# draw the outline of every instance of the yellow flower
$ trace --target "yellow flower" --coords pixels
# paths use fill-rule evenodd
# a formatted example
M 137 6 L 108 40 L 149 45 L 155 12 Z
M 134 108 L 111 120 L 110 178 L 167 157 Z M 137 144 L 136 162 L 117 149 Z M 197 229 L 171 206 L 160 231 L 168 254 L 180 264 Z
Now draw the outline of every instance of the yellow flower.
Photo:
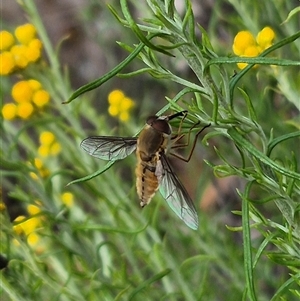
M 119 114 L 119 110 L 117 106 L 113 105 L 115 106 L 110 105 L 112 106 L 109 106 L 108 111 L 110 115 L 114 117 L 118 115 Z
M 246 67 L 247 67 L 248 64 L 246 63 L 237 63 L 238 68 L 242 70 L 243 69 Z
M 57 155 L 61 150 L 61 146 L 56 140 L 55 136 L 52 132 L 46 131 L 40 134 L 40 142 L 41 144 L 38 150 L 39 155 L 43 157 L 46 157 L 50 155 Z
M 12 96 L 15 101 L 19 103 L 28 102 L 30 102 L 32 98 L 33 94 L 33 90 L 31 86 L 28 81 L 22 80 L 24 81 L 20 81 L 15 84 L 12 89 Z
M 28 23 L 17 27 L 15 30 L 15 35 L 18 40 L 21 44 L 27 45 L 30 41 L 34 39 L 36 35 L 36 28 L 31 24 Z
M 38 217 L 34 217 L 27 219 L 23 224 L 23 229 L 25 234 L 27 235 L 31 233 L 37 228 L 41 225 L 41 219 Z
M 122 112 L 119 114 L 119 119 L 123 122 L 125 122 L 129 120 L 129 113 L 126 111 Z
M 26 52 L 26 56 L 29 62 L 34 62 L 38 60 L 41 56 L 41 44 L 40 40 L 36 39 L 32 41 L 31 41 L 28 46 Z
M 16 107 L 11 105 L 5 106 L 2 110 L 4 118 L 8 120 L 13 119 L 16 115 L 26 120 L 30 116 L 31 116 L 35 108 L 33 105 L 34 103 L 36 107 L 41 108 L 46 105 L 50 101 L 50 97 L 49 93 L 42 88 L 41 83 L 33 79 L 31 79 L 26 81 L 24 80 L 17 82 L 13 87 L 11 92 L 12 98 L 16 101 L 18 105 Z
M 17 216 L 19 217 L 15 218 L 14 222 L 17 224 L 13 226 L 13 230 L 14 230 L 16 234 L 20 235 L 24 232 L 23 231 L 22 223 L 19 223 L 25 219 L 27 218 L 24 216 Z
M 34 172 L 29 172 L 30 177 L 35 180 L 37 181 L 38 179 L 38 175 Z
M 26 217 L 24 216 L 19 216 L 13 221 L 18 224 L 13 226 L 13 230 L 19 235 L 23 233 L 27 235 L 31 233 L 38 227 L 41 225 L 41 218 L 38 216 L 32 216 L 41 212 L 40 208 L 34 205 L 29 205 L 27 208 L 28 212 L 32 217 L 26 219 Z
M 69 192 L 66 192 L 62 194 L 61 197 L 63 204 L 67 205 L 66 206 L 66 207 L 70 207 L 69 208 L 73 206 L 74 200 L 74 196 L 73 194 Z
M 22 235 L 23 233 L 26 237 L 29 245 L 33 246 L 38 242 L 39 238 L 38 234 L 35 232 L 37 228 L 41 227 L 42 223 L 42 218 L 39 216 L 35 216 L 41 212 L 41 211 L 39 207 L 35 205 L 27 205 L 27 210 L 30 216 L 31 217 L 27 218 L 24 216 L 19 216 L 13 221 L 16 223 L 13 227 L 14 232 L 18 235 Z
M 15 62 L 13 54 L 10 52 L 6 51 L 0 54 L 0 75 L 6 75 L 10 74 L 13 70 L 15 66 Z
M 259 46 L 264 50 L 268 48 L 272 45 L 273 40 L 275 37 L 275 33 L 272 28 L 268 27 L 264 27 L 262 31 L 259 32 L 256 38 L 256 40 Z
M 27 210 L 30 215 L 35 215 L 40 213 L 41 211 L 41 210 L 38 206 L 31 204 L 27 206 Z
M 40 143 L 43 145 L 49 146 L 50 145 L 55 141 L 55 137 L 53 133 L 49 131 L 45 131 L 41 133 L 39 139 Z
M 36 91 L 42 89 L 42 86 L 40 82 L 36 80 L 32 79 L 28 80 L 28 83 L 30 87 L 31 87 L 33 91 Z
M 31 48 L 27 47 L 25 54 L 25 56 L 29 63 L 34 62 L 38 60 L 40 58 L 41 54 L 40 50 L 33 48 Z
M 23 119 L 27 119 L 28 118 L 32 115 L 34 108 L 32 104 L 28 102 L 26 102 L 18 104 L 17 109 L 17 115 Z
M 6 31 L 0 31 L 0 51 L 7 50 L 0 54 L 0 63 L 1 61 L 0 70 L 0 75 L 6 75 L 14 71 L 15 67 L 22 68 L 20 69 L 27 67 L 28 63 L 35 62 L 41 57 L 42 46 L 42 42 L 36 38 L 36 29 L 33 25 L 28 23 L 20 26 L 15 29 L 15 35 L 20 44 L 15 44 L 15 38 L 10 32 Z
M 53 155 L 54 156 L 60 153 L 61 151 L 61 145 L 57 142 L 56 142 L 52 144 L 49 150 L 50 155 Z
M 258 56 L 260 52 L 260 48 L 259 47 L 254 45 L 255 46 L 250 46 L 247 48 L 245 50 L 244 55 L 243 53 L 242 57 L 254 57 Z M 237 63 L 237 65 L 241 70 L 245 68 L 248 64 L 246 63 Z M 253 66 L 256 67 L 257 67 L 257 65 Z
M 27 241 L 29 245 L 34 246 L 39 242 L 40 238 L 40 237 L 37 233 L 33 232 L 31 233 L 27 236 Z
M 123 92 L 120 90 L 113 90 L 113 91 L 109 93 L 108 97 L 108 101 L 110 105 L 118 105 L 122 100 L 125 96 Z
M 39 158 L 35 158 L 34 161 L 34 165 L 38 171 L 39 175 L 43 178 L 47 177 L 50 173 L 48 169 L 45 167 L 44 166 L 42 160 Z M 32 178 L 35 180 L 38 180 L 38 176 L 35 172 L 31 172 L 29 173 L 31 177 Z
M 6 50 L 8 50 L 15 42 L 14 36 L 9 32 L 7 31 L 1 31 L 0 34 L 0 49 L 1 51 Z
M 32 39 L 34 40 L 30 41 L 29 46 L 28 44 L 29 48 L 33 48 L 41 51 L 42 49 L 42 44 L 41 40 L 37 39 Z
M 133 107 L 134 106 L 134 102 L 129 98 L 128 97 L 124 97 L 119 106 L 120 107 L 120 111 L 127 111 Z
M 20 216 L 15 219 L 16 220 L 14 221 L 19 223 L 14 226 L 13 225 L 13 230 L 19 235 L 23 234 L 28 235 L 34 231 L 39 226 L 41 222 L 39 218 L 35 217 L 31 218 L 27 218 L 27 220 L 24 216 Z
M 42 89 L 37 91 L 33 94 L 33 96 L 32 100 L 34 104 L 38 107 L 42 107 L 46 105 L 49 101 L 50 100 L 50 96 L 48 92 Z
M 16 66 L 20 68 L 24 68 L 28 66 L 29 61 L 26 55 L 27 50 L 27 46 L 23 45 L 14 45 L 11 49 L 10 51 L 14 58 L 15 64 Z
M 133 106 L 134 108 L 134 104 L 133 100 L 125 96 L 123 92 L 120 90 L 113 90 L 108 96 L 109 107 L 108 110 L 109 114 L 114 117 L 119 117 L 120 121 L 124 122 L 129 120 L 129 111 Z
M 236 55 L 240 55 L 239 56 L 244 54 L 245 50 L 247 47 L 255 45 L 255 40 L 252 34 L 248 31 L 240 31 L 235 37 L 234 39 L 233 50 Z
M 273 30 L 269 27 L 265 27 L 258 33 L 256 39 L 254 37 L 249 31 L 241 31 L 235 36 L 233 46 L 233 50 L 236 55 L 243 57 L 256 57 L 267 48 L 271 46 L 274 38 L 275 38 L 275 34 Z M 237 63 L 238 67 L 241 69 L 245 68 L 249 64 L 243 63 Z
M 260 52 L 260 48 L 254 45 L 255 46 L 250 46 L 246 48 L 243 56 L 248 57 L 254 57 L 258 56 Z
M 4 119 L 7 120 L 11 120 L 15 118 L 17 114 L 17 107 L 16 105 L 12 103 L 7 103 L 9 104 L 5 104 L 2 109 L 2 114 Z
M 41 159 L 37 158 L 34 159 L 34 164 L 37 169 L 42 169 L 43 167 L 43 163 Z
M 46 157 L 49 156 L 50 151 L 50 147 L 47 145 L 43 145 L 39 146 L 38 150 L 38 154 L 42 157 Z

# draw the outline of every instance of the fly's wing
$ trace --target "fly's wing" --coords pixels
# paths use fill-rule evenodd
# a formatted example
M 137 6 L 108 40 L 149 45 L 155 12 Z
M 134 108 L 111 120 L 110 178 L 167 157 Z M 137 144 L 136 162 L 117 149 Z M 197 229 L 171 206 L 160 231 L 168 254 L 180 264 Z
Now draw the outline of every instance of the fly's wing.
M 167 202 L 170 208 L 177 214 L 179 218 L 183 220 L 187 226 L 188 226 L 192 229 L 197 230 L 198 228 L 198 217 L 196 209 L 191 199 L 186 190 L 172 170 L 170 165 L 164 153 L 161 157 L 162 173 L 161 180 L 159 190 L 163 197 Z
M 136 150 L 137 144 L 137 138 L 132 137 L 128 138 L 109 136 L 98 136 L 96 137 L 89 137 L 83 140 L 80 145 L 82 149 L 90 155 L 100 159 L 116 161 L 117 160 L 123 159 L 129 155 Z

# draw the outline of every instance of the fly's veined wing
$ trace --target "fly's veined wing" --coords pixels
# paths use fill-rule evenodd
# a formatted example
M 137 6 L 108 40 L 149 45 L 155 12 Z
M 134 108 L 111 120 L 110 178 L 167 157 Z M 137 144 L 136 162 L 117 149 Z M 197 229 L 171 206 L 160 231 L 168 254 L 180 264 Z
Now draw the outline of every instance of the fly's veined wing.
M 113 161 L 123 159 L 129 155 L 136 150 L 137 142 L 137 138 L 132 137 L 128 138 L 109 136 L 96 136 L 94 137 L 89 137 L 83 140 L 80 145 L 82 149 L 92 156 L 105 160 L 111 160 Z
M 161 159 L 162 166 L 163 172 L 159 188 L 159 190 L 163 197 L 167 202 L 170 208 L 177 214 L 179 218 L 183 220 L 187 226 L 188 226 L 192 229 L 197 230 L 198 228 L 198 217 L 196 209 L 191 199 L 186 190 L 179 180 L 177 176 L 174 174 L 166 157 L 163 153 Z

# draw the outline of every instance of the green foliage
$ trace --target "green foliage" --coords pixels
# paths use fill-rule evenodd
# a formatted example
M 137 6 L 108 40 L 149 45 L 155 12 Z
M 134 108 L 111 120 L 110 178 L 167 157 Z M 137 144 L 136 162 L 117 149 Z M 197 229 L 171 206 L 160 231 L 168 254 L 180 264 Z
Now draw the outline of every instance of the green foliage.
M 277 42 L 256 58 L 232 57 L 230 47 L 223 53 L 222 46 L 217 44 L 217 32 L 211 28 L 207 30 L 195 20 L 192 2 L 185 0 L 183 12 L 178 12 L 172 0 L 149 0 L 145 3 L 132 1 L 133 9 L 127 0 L 120 0 L 120 7 L 108 5 L 110 11 L 128 34 L 133 33 L 138 42 L 134 45 L 125 43 L 126 39 L 118 44 L 130 55 L 106 74 L 72 93 L 67 74 L 63 73 L 56 53 L 53 49 L 33 0 L 23 0 L 23 7 L 31 21 L 37 28 L 49 60 L 47 68 L 26 71 L 23 75 L 36 77 L 46 86 L 54 101 L 52 110 L 22 126 L 4 120 L 1 157 L 4 190 L 9 192 L 9 196 L 25 206 L 37 198 L 41 203 L 41 215 L 45 223 L 38 232 L 42 239 L 42 252 L 35 250 L 14 232 L 10 218 L 6 212 L 1 214 L 1 251 L 9 261 L 7 267 L 1 271 L 3 300 L 232 300 L 297 300 L 300 295 L 300 195 L 299 146 L 300 142 L 299 101 L 299 61 L 296 56 L 300 49 L 296 18 L 296 9 L 286 3 L 283 11 L 281 4 L 268 1 L 229 1 L 233 12 L 227 24 L 227 30 L 233 34 L 246 27 L 253 31 L 261 28 L 268 22 L 280 32 Z M 212 124 L 202 141 L 216 153 L 205 161 L 216 177 L 236 176 L 245 182 L 245 190 L 238 189 L 242 210 L 234 211 L 241 225 L 224 227 L 224 220 L 200 213 L 200 228 L 198 232 L 191 231 L 172 214 L 158 197 L 142 211 L 132 203 L 136 193 L 132 187 L 133 175 L 126 176 L 131 181 L 125 181 L 111 161 L 95 173 L 95 160 L 82 154 L 78 148 L 79 141 L 87 136 L 82 126 L 85 119 L 102 135 L 111 134 L 105 114 L 100 115 L 84 93 L 99 87 L 116 76 L 127 80 L 132 77 L 148 75 L 167 84 L 174 83 L 178 89 L 163 107 L 152 106 L 161 114 L 168 110 L 180 111 L 188 108 L 189 116 L 182 127 L 187 132 L 195 122 L 200 121 L 200 126 Z M 56 158 L 48 162 L 52 172 L 49 178 L 37 181 L 27 175 L 36 170 L 24 161 L 33 161 L 37 152 L 36 137 L 41 130 L 52 130 L 62 145 L 63 152 Z M 59 200 L 63 191 L 71 191 L 75 198 L 74 206 L 69 208 Z M 141 129 L 132 122 L 123 126 L 127 136 Z M 270 18 L 260 22 L 263 10 L 279 17 L 276 22 Z M 238 72 L 233 69 L 238 62 L 249 63 L 246 68 Z M 181 75 L 177 66 L 183 62 L 189 71 Z M 275 93 L 281 102 L 275 106 L 271 106 Z M 137 70 L 125 71 L 138 60 Z M 135 160 L 127 158 L 127 163 L 130 168 Z M 217 8 L 215 15 L 224 21 Z M 17 240 L 20 244 L 16 247 L 12 240 Z M 253 10 L 255 17 L 249 16 Z

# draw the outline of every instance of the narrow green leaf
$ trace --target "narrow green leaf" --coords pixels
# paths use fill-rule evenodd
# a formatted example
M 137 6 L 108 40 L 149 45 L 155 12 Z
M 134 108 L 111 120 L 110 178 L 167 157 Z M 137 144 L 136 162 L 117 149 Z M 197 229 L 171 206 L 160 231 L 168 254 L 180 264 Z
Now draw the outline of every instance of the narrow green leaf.
M 107 6 L 110 11 L 117 20 L 120 23 L 124 25 L 128 25 L 127 24 L 126 20 L 121 18 L 115 9 L 109 4 L 107 4 Z
M 145 45 L 141 42 L 130 55 L 119 64 L 110 71 L 98 79 L 87 84 L 81 87 L 74 92 L 67 101 L 63 102 L 63 104 L 65 104 L 69 103 L 73 100 L 79 96 L 84 93 L 92 90 L 99 87 L 100 86 L 111 78 L 116 75 L 130 63 L 141 51 L 144 47 Z
M 212 45 L 208 34 L 206 30 L 199 24 L 197 24 L 199 29 L 201 32 L 201 38 L 202 44 L 207 55 L 209 49 L 210 52 L 209 53 L 214 50 Z M 206 66 L 207 66 L 208 68 L 210 60 Z
M 239 90 L 242 94 L 246 102 L 249 115 L 252 121 L 257 122 L 257 117 L 255 111 L 255 110 L 251 101 L 251 100 L 245 91 L 239 88 L 238 88 Z
M 270 155 L 274 147 L 278 144 L 288 139 L 299 137 L 300 137 L 300 131 L 296 131 L 296 132 L 289 133 L 285 135 L 283 135 L 274 139 L 268 144 L 267 149 L 267 156 L 271 156 Z
M 10 161 L 6 160 L 3 158 L 3 154 L 1 154 L 0 163 L 0 170 L 16 171 L 20 171 L 27 172 L 31 170 L 34 171 L 34 169 L 29 167 L 28 165 L 24 164 L 24 162 L 20 161 Z
M 282 166 L 279 165 L 272 160 L 264 154 L 258 150 L 247 140 L 241 135 L 239 133 L 236 128 L 233 127 L 228 130 L 228 134 L 232 137 L 234 141 L 241 149 L 245 149 L 246 150 L 252 155 L 260 161 L 265 164 L 282 174 L 292 178 L 299 179 L 300 179 L 300 174 L 296 172 L 287 169 Z
M 287 19 L 283 21 L 280 25 L 284 25 L 283 24 L 288 22 L 293 16 L 298 14 L 299 12 L 300 14 L 300 6 L 297 6 L 297 7 L 290 11 L 287 18 L 285 18 Z
M 249 193 L 252 182 L 248 182 L 246 189 L 245 194 L 242 198 L 242 218 L 243 236 L 244 258 L 244 266 L 247 286 L 247 290 L 249 298 L 253 301 L 257 300 L 254 285 L 253 274 L 252 251 L 250 227 L 249 212 L 249 203 L 247 197 Z
M 133 290 L 131 294 L 129 295 L 128 300 L 133 300 L 133 299 L 135 296 L 137 294 L 142 290 L 154 282 L 158 281 L 159 280 L 171 272 L 172 270 L 168 268 L 161 272 L 157 274 L 140 284 L 137 288 Z
M 174 57 L 175 56 L 166 51 L 162 48 L 156 46 L 152 43 L 150 41 L 147 37 L 146 38 L 140 29 L 137 24 L 132 17 L 129 11 L 127 0 L 121 0 L 120 2 L 123 14 L 124 14 L 124 16 L 128 22 L 130 27 L 132 30 L 137 36 L 142 43 L 151 49 L 166 54 L 166 55 Z
M 185 1 L 186 9 L 186 13 L 183 20 L 182 25 L 182 32 L 185 33 L 188 28 L 188 35 L 187 37 L 193 41 L 196 41 L 195 34 L 195 22 L 193 13 L 192 6 L 190 1 Z
M 84 182 L 94 178 L 100 175 L 109 169 L 116 161 L 109 161 L 104 167 L 103 169 L 99 170 L 94 173 L 84 177 L 74 180 L 70 182 L 65 186 L 68 186 L 77 183 Z
M 87 230 L 95 231 L 95 230 L 103 232 L 119 233 L 128 234 L 135 234 L 142 233 L 148 227 L 148 223 L 141 228 L 139 229 L 130 230 L 122 228 L 118 228 L 118 227 L 115 228 L 98 224 L 92 225 L 85 224 L 74 227 L 74 230 L 80 230 L 89 231 Z
M 254 64 L 267 65 L 288 66 L 300 66 L 300 61 L 296 61 L 284 59 L 273 58 L 269 58 L 259 56 L 257 57 L 220 57 L 214 58 L 210 60 L 209 61 L 206 67 L 206 68 L 211 65 L 218 64 L 231 64 L 243 63 Z
M 265 238 L 263 242 L 260 245 L 256 252 L 256 253 L 253 263 L 253 268 L 255 268 L 258 263 L 259 259 L 262 255 L 264 251 L 274 237 L 276 236 L 274 232 L 273 234 L 272 234 Z
M 152 71 L 152 69 L 150 68 L 143 68 L 132 72 L 124 73 L 119 73 L 117 76 L 121 78 L 127 78 L 135 76 L 142 74 L 149 73 L 149 75 Z
M 279 297 L 280 299 L 287 290 L 288 292 L 289 287 L 296 282 L 296 280 L 300 281 L 300 273 L 297 273 L 280 286 L 270 301 L 275 301 L 280 300 Z

